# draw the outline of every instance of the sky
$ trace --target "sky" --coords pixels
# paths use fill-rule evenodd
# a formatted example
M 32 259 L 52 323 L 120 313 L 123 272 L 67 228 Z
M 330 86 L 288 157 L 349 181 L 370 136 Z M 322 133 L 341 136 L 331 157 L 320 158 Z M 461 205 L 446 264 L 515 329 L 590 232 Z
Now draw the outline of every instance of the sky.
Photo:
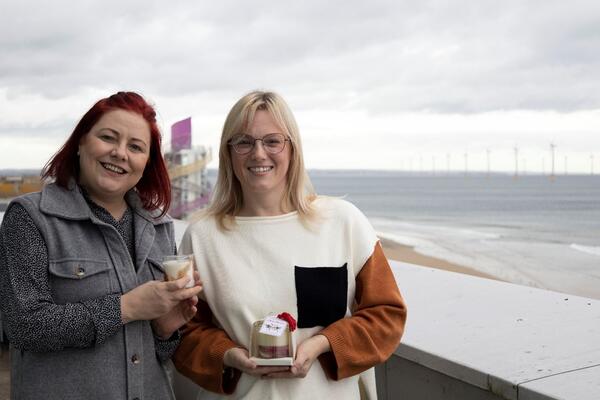
M 395 169 L 430 172 L 487 170 L 513 172 L 516 164 L 521 173 L 548 172 L 551 168 L 551 143 L 554 147 L 556 173 L 600 173 L 600 2 L 594 0 L 448 1 L 349 0 L 252 2 L 232 1 L 64 1 L 0 0 L 0 168 L 41 168 L 66 139 L 79 119 L 97 100 L 120 90 L 138 91 L 156 107 L 166 144 L 170 139 L 170 125 L 181 119 L 192 116 L 193 144 L 211 147 L 215 155 L 226 113 L 241 96 L 254 89 L 273 90 L 285 97 L 299 122 L 307 168 Z M 216 158 L 208 166 L 218 167 Z

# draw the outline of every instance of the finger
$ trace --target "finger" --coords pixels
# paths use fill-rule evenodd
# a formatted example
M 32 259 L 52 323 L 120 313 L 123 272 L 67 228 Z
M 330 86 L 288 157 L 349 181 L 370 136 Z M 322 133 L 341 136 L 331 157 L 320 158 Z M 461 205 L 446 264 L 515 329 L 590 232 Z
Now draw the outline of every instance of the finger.
M 254 370 L 253 372 L 255 372 L 260 375 L 267 375 L 279 373 L 288 373 L 290 372 L 290 368 L 285 366 L 257 366 Z
M 183 277 L 176 280 L 170 281 L 168 281 L 163 283 L 168 291 L 177 291 L 184 288 L 187 283 L 190 279 L 187 275 Z
M 240 348 L 234 348 L 227 352 L 231 357 L 229 358 L 232 366 L 245 372 L 249 373 L 254 370 L 257 366 L 255 362 L 249 359 L 247 350 Z
M 198 297 L 199 296 L 194 296 L 188 299 L 187 298 L 187 302 L 190 306 L 194 306 L 197 305 L 199 300 Z
M 187 288 L 181 290 L 177 293 L 176 294 L 176 298 L 180 300 L 184 300 L 189 299 L 195 297 L 197 298 L 197 295 L 203 290 L 202 286 L 193 286 L 195 287 Z
M 170 291 L 171 300 L 175 300 L 180 302 L 185 301 L 192 298 L 192 297 L 197 296 L 198 293 L 202 291 L 202 287 L 196 286 L 189 288 L 181 288 L 174 290 Z
M 243 370 L 243 371 L 248 373 L 255 374 L 257 367 L 256 363 L 248 358 L 236 357 L 236 362 L 238 365 L 238 369 Z
M 301 358 L 303 359 L 296 359 L 293 364 L 291 368 L 291 370 L 300 370 L 304 369 L 304 367 L 307 361 L 305 358 Z
M 267 379 L 285 379 L 294 378 L 297 376 L 289 370 L 288 371 L 284 371 L 274 372 L 267 374 L 263 375 L 262 378 Z
M 196 307 L 191 307 L 185 310 L 184 309 L 183 315 L 186 322 L 189 322 L 195 315 L 197 311 Z

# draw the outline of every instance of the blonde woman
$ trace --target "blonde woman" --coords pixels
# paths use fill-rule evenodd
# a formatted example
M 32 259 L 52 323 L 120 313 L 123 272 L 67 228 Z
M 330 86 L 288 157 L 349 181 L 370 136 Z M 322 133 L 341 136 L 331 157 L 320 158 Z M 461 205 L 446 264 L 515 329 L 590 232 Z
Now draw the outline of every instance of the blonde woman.
M 375 233 L 364 215 L 345 200 L 316 196 L 305 171 L 300 136 L 294 117 L 284 100 L 276 93 L 256 91 L 244 96 L 233 106 L 224 124 L 219 153 L 219 174 L 213 201 L 204 216 L 188 228 L 182 243 L 182 252 L 193 252 L 205 287 L 196 315 L 185 328 L 182 341 L 174 358 L 178 371 L 208 391 L 197 397 L 203 399 L 222 398 L 267 399 L 271 398 L 314 399 L 334 398 L 359 399 L 358 374 L 387 359 L 397 346 L 403 331 L 406 317 L 406 308 Z M 298 344 L 292 367 L 260 367 L 248 357 L 250 324 L 275 311 L 286 311 L 297 318 L 298 329 L 294 334 Z

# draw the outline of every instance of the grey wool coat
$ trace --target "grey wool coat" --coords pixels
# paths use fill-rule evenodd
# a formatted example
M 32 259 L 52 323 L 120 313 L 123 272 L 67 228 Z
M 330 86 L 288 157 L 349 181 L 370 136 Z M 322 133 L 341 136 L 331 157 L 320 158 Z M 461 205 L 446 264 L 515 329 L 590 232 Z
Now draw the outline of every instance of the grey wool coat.
M 141 207 L 140 200 L 133 191 L 127 194 L 127 200 L 133 212 L 135 261 L 131 256 L 123 239 L 115 227 L 100 220 L 92 213 L 79 188 L 73 183 L 68 190 L 50 183 L 40 192 L 24 196 L 13 200 L 25 209 L 42 236 L 48 252 L 48 285 L 51 297 L 40 300 L 28 314 L 39 312 L 46 321 L 30 321 L 19 326 L 18 318 L 13 324 L 15 332 L 24 332 L 30 342 L 11 342 L 12 398 L 21 400 L 38 399 L 153 399 L 173 399 L 164 358 L 160 353 L 158 341 L 154 336 L 149 321 L 134 321 L 123 326 L 120 322 L 120 296 L 141 284 L 152 279 L 162 280 L 164 274 L 160 262 L 164 254 L 173 254 L 176 247 L 172 222 L 167 216 L 159 219 Z M 72 320 L 80 317 L 93 321 L 88 324 L 93 331 L 92 342 L 82 345 L 75 340 L 78 334 L 75 328 L 70 332 L 60 327 L 65 318 Z M 36 329 L 44 330 L 47 343 L 36 343 Z M 110 328 L 102 328 L 102 324 L 113 324 Z M 48 315 L 52 315 L 52 322 L 48 322 Z M 57 335 L 47 334 L 56 330 Z M 102 306 L 93 309 L 100 302 Z

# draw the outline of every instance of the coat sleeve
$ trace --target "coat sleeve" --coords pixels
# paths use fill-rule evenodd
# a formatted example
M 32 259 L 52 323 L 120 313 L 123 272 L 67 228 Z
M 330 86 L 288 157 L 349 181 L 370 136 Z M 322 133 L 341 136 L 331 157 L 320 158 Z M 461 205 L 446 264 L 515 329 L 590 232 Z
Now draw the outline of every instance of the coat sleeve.
M 54 303 L 50 288 L 48 273 L 48 254 L 47 247 L 40 232 L 25 208 L 18 204 L 14 204 L 6 211 L 0 232 L 0 303 L 7 325 L 7 334 L 12 345 L 22 350 L 37 352 L 59 351 L 65 348 L 83 348 L 101 344 L 121 327 L 120 295 L 109 295 L 76 303 L 58 304 Z
M 166 339 L 162 339 L 153 332 L 154 338 L 155 351 L 156 355 L 160 361 L 165 361 L 172 358 L 173 355 L 180 342 L 181 336 L 179 328 L 178 330 L 174 332 L 170 338 Z M 171 254 L 177 254 L 177 247 L 175 241 L 174 225 L 172 221 L 166 225 L 167 229 L 167 237 L 169 238 L 172 249 Z
M 377 364 L 386 360 L 397 347 L 404 330 L 407 312 L 406 306 L 397 286 L 396 281 L 379 242 L 377 242 L 373 252 L 357 276 L 355 297 L 356 305 L 352 316 L 337 321 L 319 332 L 328 338 L 332 351 L 320 355 L 319 360 L 329 379 L 337 380 L 358 374 Z
M 207 303 L 200 299 L 197 306 L 198 310 L 193 319 L 184 327 L 181 342 L 173 358 L 174 365 L 180 373 L 189 378 L 197 384 L 206 389 L 216 393 L 229 394 L 233 393 L 241 375 L 241 371 L 230 368 L 225 368 L 223 360 L 226 351 L 239 346 L 228 337 L 225 331 L 217 327 L 213 322 L 213 315 Z

